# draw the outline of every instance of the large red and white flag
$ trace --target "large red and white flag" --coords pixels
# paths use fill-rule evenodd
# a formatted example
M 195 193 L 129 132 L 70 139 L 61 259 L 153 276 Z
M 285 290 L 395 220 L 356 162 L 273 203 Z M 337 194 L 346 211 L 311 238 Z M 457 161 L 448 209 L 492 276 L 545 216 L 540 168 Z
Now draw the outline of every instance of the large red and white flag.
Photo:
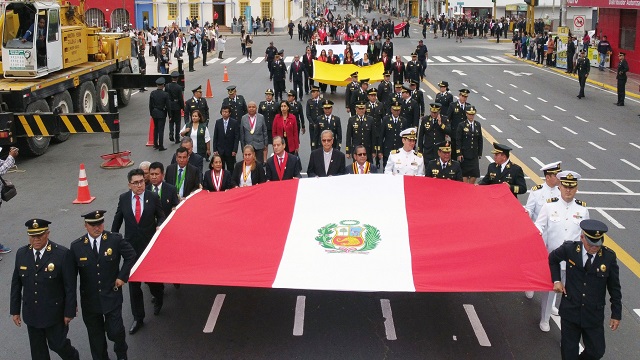
M 382 175 L 350 175 L 327 178 L 312 178 L 269 183 L 217 193 L 202 191 L 192 195 L 167 219 L 133 269 L 130 281 L 137 281 L 255 287 L 358 291 L 457 292 L 547 290 L 552 288 L 546 250 L 537 229 L 506 186 L 477 186 L 439 179 Z

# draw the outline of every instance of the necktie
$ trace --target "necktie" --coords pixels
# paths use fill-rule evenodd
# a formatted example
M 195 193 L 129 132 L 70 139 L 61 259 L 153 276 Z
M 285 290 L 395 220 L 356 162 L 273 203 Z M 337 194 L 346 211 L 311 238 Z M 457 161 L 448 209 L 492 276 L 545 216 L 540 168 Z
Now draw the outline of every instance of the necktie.
M 158 194 L 158 190 L 159 192 L 158 186 L 154 186 L 154 193 Z
M 364 169 L 363 165 L 359 165 L 360 173 L 363 174 L 364 173 Z
M 224 122 L 224 132 L 226 133 L 227 132 L 227 128 L 228 124 L 227 122 Z
M 39 266 L 41 258 L 40 255 L 41 254 L 40 251 L 36 251 L 36 257 L 35 262 L 36 266 Z
M 140 197 L 137 195 L 135 195 L 136 202 L 135 207 L 135 218 L 137 223 L 141 222 L 140 221 L 141 215 L 141 206 Z
M 282 157 L 278 157 L 279 163 L 280 167 L 281 166 L 283 162 L 283 158 Z
M 474 125 L 475 124 L 471 123 L 471 131 L 474 132 Z
M 589 271 L 592 265 L 592 261 L 593 255 L 588 253 L 587 252 L 587 256 L 588 258 L 586 262 L 584 267 L 587 272 Z
M 96 258 L 97 258 L 99 253 L 98 250 L 97 240 L 95 239 L 94 238 L 93 247 L 93 251 Z

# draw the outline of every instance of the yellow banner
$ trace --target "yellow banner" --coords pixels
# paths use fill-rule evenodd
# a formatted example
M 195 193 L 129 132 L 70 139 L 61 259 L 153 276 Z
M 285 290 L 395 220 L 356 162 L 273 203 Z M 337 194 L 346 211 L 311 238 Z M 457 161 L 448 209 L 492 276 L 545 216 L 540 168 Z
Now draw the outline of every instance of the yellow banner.
M 313 66 L 314 70 L 313 79 L 322 83 L 339 86 L 347 86 L 351 81 L 351 74 L 356 71 L 359 73 L 358 78 L 361 79 L 365 79 L 369 78 L 370 83 L 378 82 L 384 79 L 383 75 L 384 67 L 382 63 L 378 63 L 370 66 L 359 66 L 351 64 L 331 64 L 319 61 L 313 61 Z

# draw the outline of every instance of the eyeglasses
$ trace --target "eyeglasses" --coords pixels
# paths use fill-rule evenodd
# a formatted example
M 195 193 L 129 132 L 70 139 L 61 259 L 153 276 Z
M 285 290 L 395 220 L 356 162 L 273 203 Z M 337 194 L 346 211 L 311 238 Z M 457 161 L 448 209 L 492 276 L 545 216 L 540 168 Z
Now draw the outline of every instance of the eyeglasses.
M 355 155 L 359 156 L 365 156 L 368 154 L 364 153 L 359 153 Z
M 133 186 L 137 186 L 144 185 L 145 184 L 144 180 L 139 180 L 141 181 L 130 182 L 130 184 L 135 185 Z
M 330 142 L 334 140 L 332 139 L 323 139 L 320 141 L 325 142 Z

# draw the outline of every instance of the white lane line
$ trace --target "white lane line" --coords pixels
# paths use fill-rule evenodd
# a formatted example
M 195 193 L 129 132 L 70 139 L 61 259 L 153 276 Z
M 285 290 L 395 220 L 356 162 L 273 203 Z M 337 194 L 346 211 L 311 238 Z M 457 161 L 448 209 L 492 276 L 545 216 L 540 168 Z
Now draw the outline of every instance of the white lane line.
M 466 312 L 479 343 L 482 346 L 488 347 L 492 345 L 491 344 L 485 331 L 477 314 L 473 305 L 467 304 L 462 304 Z
M 531 95 L 531 93 L 525 90 L 521 90 L 526 94 Z
M 407 61 L 411 61 L 412 60 L 410 56 L 403 56 L 403 60 L 404 59 Z
M 543 99 L 539 97 L 537 99 L 545 103 L 547 103 L 547 100 Z
M 136 91 L 131 92 L 131 96 L 138 94 L 140 91 L 138 90 Z
M 474 89 L 470 89 L 473 93 L 478 94 L 478 92 Z
M 638 145 L 634 143 L 628 143 L 631 145 L 639 149 L 640 149 L 640 145 Z
M 487 86 L 491 88 L 493 88 L 493 86 L 491 84 L 487 83 L 486 84 Z
M 431 57 L 441 62 L 446 63 L 448 63 L 451 62 L 447 59 L 443 57 L 439 56 L 433 56 Z
M 495 130 L 500 133 L 502 133 L 502 129 L 501 131 L 497 126 L 493 125 L 490 126 Z
M 540 132 L 536 129 L 531 126 L 528 126 L 529 129 L 538 134 L 540 134 Z
M 497 104 L 493 104 L 496 105 L 494 106 L 501 110 L 504 110 L 504 108 L 503 108 Z
M 559 149 L 564 150 L 565 148 L 559 145 L 553 141 L 552 140 L 548 140 L 549 144 L 550 143 Z
M 482 115 L 476 113 L 476 117 L 477 117 L 482 120 L 486 120 L 485 119 Z
M 294 56 L 287 56 L 286 58 L 285 56 L 284 62 L 293 62 L 294 58 Z
M 532 157 L 530 158 L 540 166 L 543 167 L 545 164 L 540 161 L 537 157 Z
M 230 57 L 221 62 L 221 64 L 228 64 L 232 62 L 237 58 L 235 57 Z
M 297 296 L 295 312 L 294 326 L 293 329 L 293 336 L 302 336 L 303 334 L 304 325 L 305 307 L 305 302 L 306 296 Z
M 206 64 L 213 64 L 219 61 L 221 59 L 217 58 L 215 58 L 206 62 L 208 63 Z
M 612 208 L 600 207 L 598 208 L 607 211 L 630 211 L 639 212 L 640 210 L 640 209 L 634 208 Z M 587 207 L 590 208 L 596 209 L 599 207 Z
M 455 61 L 455 62 L 462 63 L 466 62 L 466 61 L 455 56 L 446 56 L 449 58 Z
M 489 63 L 496 63 L 498 62 L 488 57 L 484 56 L 476 56 L 480 59 L 485 61 Z
M 427 60 L 427 63 L 433 63 L 433 59 L 432 61 L 429 57 Z
M 433 97 L 429 95 L 427 95 L 427 96 L 429 100 L 433 100 Z
M 575 135 L 577 135 L 577 132 L 576 132 L 571 129 L 567 127 L 564 127 L 562 128 L 569 132 Z
M 637 315 L 640 317 L 640 309 L 634 309 L 634 311 L 636 314 Z
M 556 315 L 551 315 L 551 317 L 554 322 L 558 327 L 560 330 L 561 328 L 560 321 L 560 317 Z M 579 344 L 579 353 L 581 353 L 584 349 L 583 345 L 580 342 Z
M 575 118 L 586 123 L 590 122 L 589 121 L 582 118 L 578 116 L 574 116 L 577 117 Z
M 381 304 L 382 312 L 384 319 L 384 323 L 387 340 L 397 340 L 397 338 L 393 319 L 392 312 L 390 304 L 390 300 L 386 299 L 380 299 Z
M 500 56 L 492 56 L 492 58 L 498 59 L 498 60 L 503 62 L 506 63 L 513 63 L 514 61 L 508 59 Z
M 464 58 L 472 62 L 476 63 L 480 63 L 481 61 L 470 56 L 462 56 L 462 58 Z
M 227 294 L 218 294 L 216 296 L 210 313 L 202 333 L 212 333 L 215 326 L 222 306 L 225 298 Z
M 640 166 L 638 166 L 625 159 L 621 159 L 621 161 L 627 164 L 635 169 L 640 171 Z
M 518 102 L 518 100 L 513 97 L 511 97 L 509 98 L 516 102 Z
M 490 99 L 485 96 L 483 96 L 481 97 L 487 101 L 490 101 Z
M 491 163 L 495 162 L 493 158 L 491 156 L 487 155 L 484 157 Z
M 593 142 L 587 142 L 591 145 L 601 150 L 605 151 L 606 149 L 600 146 Z
M 497 88 L 497 92 L 501 93 L 499 94 L 504 94 L 504 92 L 498 89 Z
M 515 88 L 517 88 L 517 86 L 513 84 L 510 83 L 509 85 Z
M 510 115 L 512 114 L 508 115 L 513 119 L 519 121 L 521 120 L 514 115 Z
M 425 93 L 425 90 L 423 89 L 418 89 L 423 93 Z
M 631 194 L 634 192 L 628 188 L 620 183 L 620 182 L 613 180 L 612 179 L 611 183 L 617 186 L 623 190 L 624 191 Z
M 554 105 L 554 107 L 561 111 L 566 112 L 566 110 L 556 105 Z
M 519 149 L 522 149 L 522 146 L 518 145 L 515 141 L 511 139 L 507 139 L 512 145 Z
M 467 87 L 469 86 L 465 83 L 461 83 L 462 86 L 466 88 Z
M 608 134 L 615 136 L 616 134 L 604 128 L 600 127 L 599 128 L 600 130 Z
M 599 208 L 596 208 L 596 211 L 599 213 L 615 226 L 619 229 L 625 229 L 625 227 L 616 220 L 613 217 L 603 210 Z
M 548 117 L 544 115 L 540 115 L 543 116 L 541 117 L 551 122 L 553 122 L 556 120 L 551 119 Z
M 264 57 L 260 56 L 251 62 L 254 64 L 257 64 L 263 61 L 264 59 Z
M 247 63 L 245 62 L 249 61 L 249 59 L 245 57 L 244 57 L 237 62 L 239 64 Z
M 524 107 L 532 111 L 536 111 L 534 109 L 527 105 L 524 105 Z
M 580 158 L 576 158 L 576 160 L 577 160 L 587 167 L 588 168 L 592 170 L 593 170 L 597 169 L 595 167 L 584 160 Z

